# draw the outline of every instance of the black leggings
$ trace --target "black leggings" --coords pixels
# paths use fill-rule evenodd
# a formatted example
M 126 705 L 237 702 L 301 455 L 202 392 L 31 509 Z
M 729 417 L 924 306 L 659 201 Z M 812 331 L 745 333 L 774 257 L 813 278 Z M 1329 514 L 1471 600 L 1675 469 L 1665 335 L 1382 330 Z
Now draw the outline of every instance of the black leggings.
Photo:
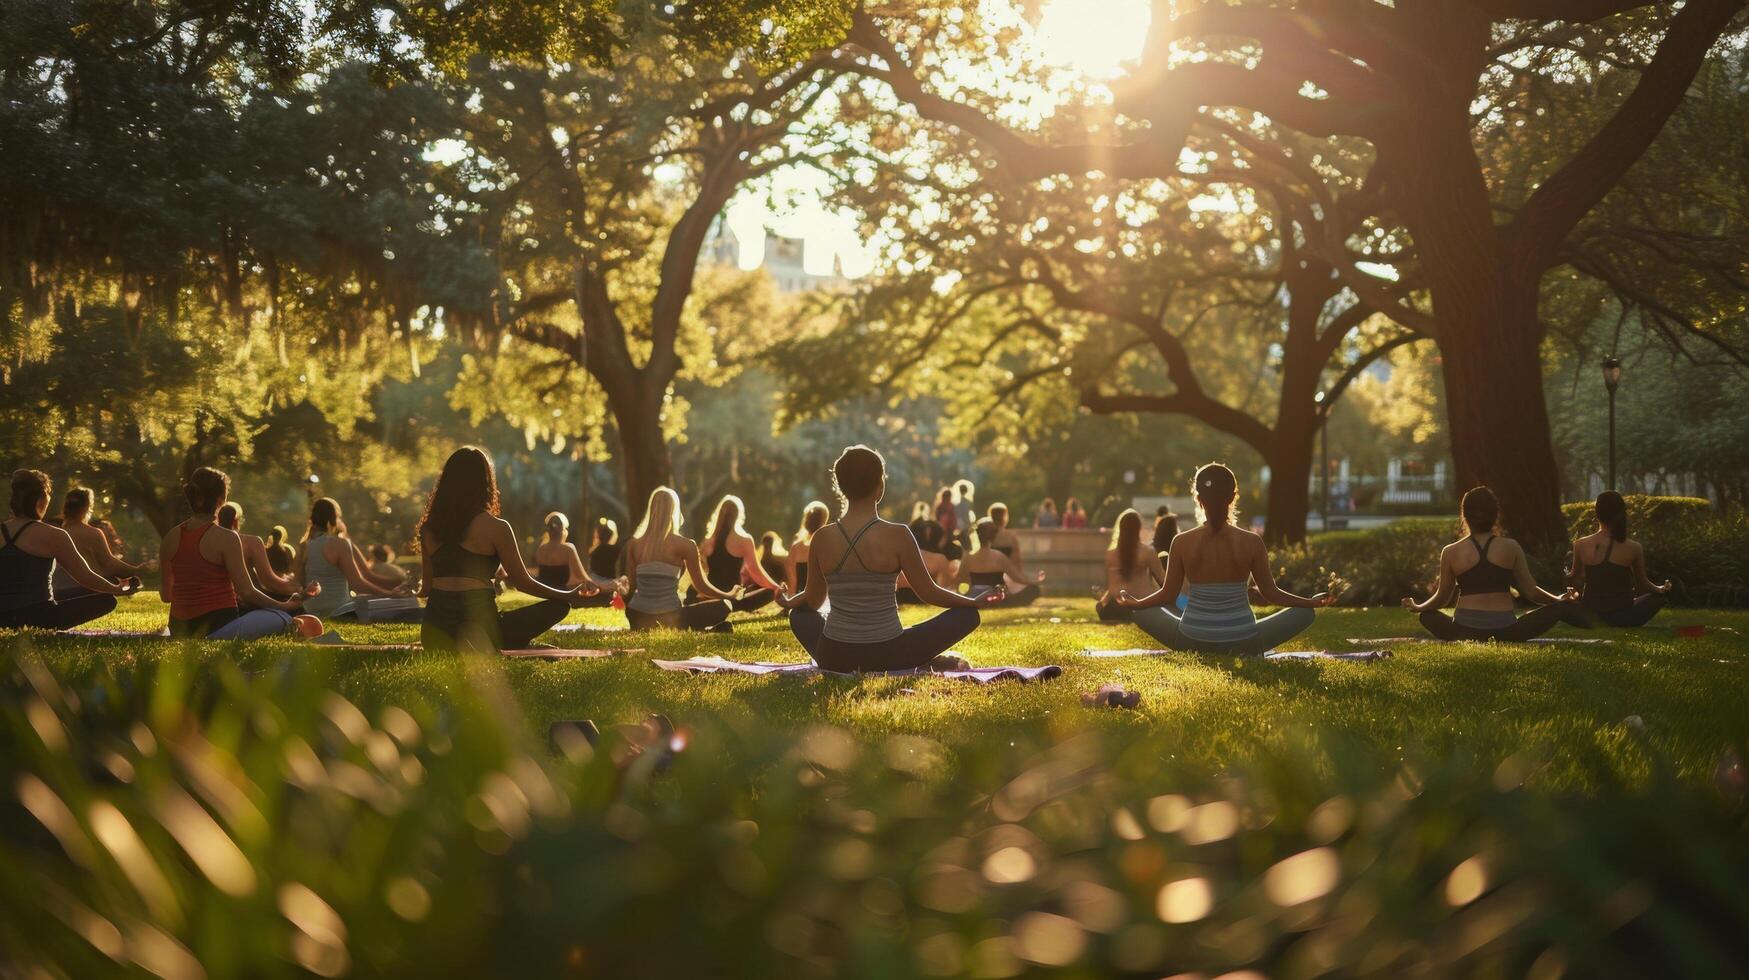
M 0 629 L 37 628 L 58 630 L 74 628 L 112 612 L 118 606 L 115 595 L 85 592 L 71 597 L 39 603 L 12 610 L 0 611 Z
M 1668 603 L 1668 595 L 1660 593 L 1648 593 L 1637 598 L 1629 606 L 1605 612 L 1593 610 L 1575 603 L 1563 620 L 1571 625 L 1582 628 L 1594 628 L 1603 626 L 1627 628 L 1643 626 Z
M 979 624 L 979 611 L 971 607 L 947 608 L 929 620 L 907 628 L 892 640 L 874 643 L 849 643 L 824 637 L 825 619 L 817 609 L 801 606 L 790 611 L 789 620 L 792 632 L 818 665 L 827 670 L 841 672 L 909 670 L 928 665 L 933 659 L 973 632 Z
M 530 605 L 503 612 L 497 610 L 493 592 L 487 588 L 463 591 L 432 590 L 425 612 L 421 634 L 422 645 L 429 650 L 456 650 L 484 653 L 527 648 L 537 636 L 549 630 L 564 618 L 570 607 L 565 600 L 545 599 Z
M 1512 624 L 1496 628 L 1484 629 L 1456 624 L 1445 612 L 1434 610 L 1423 611 L 1419 617 L 1421 624 L 1436 638 L 1444 641 L 1467 640 L 1494 640 L 1512 642 L 1520 642 L 1540 636 L 1567 617 L 1575 603 L 1555 603 L 1541 606 L 1517 618 Z
M 720 600 L 707 600 L 700 602 L 684 604 L 679 610 L 660 613 L 641 612 L 628 607 L 625 611 L 629 625 L 634 631 L 662 627 L 694 631 L 709 630 L 725 622 L 731 610 L 729 604 Z
M 739 598 L 727 601 L 728 609 L 733 612 L 749 612 L 757 610 L 773 602 L 776 594 L 770 589 L 759 588 L 747 591 Z M 686 596 L 687 606 L 703 604 L 718 600 L 707 600 L 694 590 L 688 589 Z

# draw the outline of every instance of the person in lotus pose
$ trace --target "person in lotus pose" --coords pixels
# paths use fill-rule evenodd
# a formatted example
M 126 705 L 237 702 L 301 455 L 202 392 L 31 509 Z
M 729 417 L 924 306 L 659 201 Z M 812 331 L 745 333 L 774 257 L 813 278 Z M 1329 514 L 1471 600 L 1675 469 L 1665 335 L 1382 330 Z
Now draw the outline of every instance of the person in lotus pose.
M 1306 598 L 1280 589 L 1271 574 L 1265 542 L 1256 533 L 1234 526 L 1237 483 L 1230 468 L 1212 462 L 1197 470 L 1192 486 L 1203 525 L 1177 536 L 1166 563 L 1164 584 L 1154 593 L 1139 599 L 1126 589 L 1120 589 L 1117 603 L 1132 610 L 1133 622 L 1169 649 L 1188 652 L 1249 655 L 1261 655 L 1302 632 L 1314 622 L 1314 609 L 1330 605 L 1333 599 L 1324 593 Z M 1249 605 L 1252 584 L 1266 603 L 1289 607 L 1258 620 Z M 1170 608 L 1186 587 L 1190 593 L 1182 617 Z
M 787 591 L 791 594 L 798 594 L 805 585 L 812 540 L 814 536 L 830 519 L 829 508 L 821 501 L 811 501 L 803 511 L 800 525 L 792 541 L 785 559 L 786 567 L 785 582 Z
M 658 487 L 650 495 L 642 523 L 625 549 L 625 560 L 632 591 L 624 609 L 632 630 L 666 627 L 698 631 L 728 632 L 729 602 L 737 597 L 736 592 L 718 589 L 707 577 L 700 561 L 698 545 L 680 534 L 683 519 L 678 494 L 669 487 Z M 684 571 L 704 600 L 683 605 L 679 592 L 679 577 Z
M 119 584 L 90 569 L 75 541 L 65 529 L 44 523 L 52 487 L 47 475 L 38 470 L 20 469 L 11 474 L 10 517 L 0 524 L 0 629 L 36 628 L 61 630 L 81 626 L 116 609 L 116 597 L 131 594 L 139 589 L 139 579 L 131 577 Z M 59 596 L 51 583 L 56 566 L 64 570 L 71 582 L 82 590 L 77 595 Z
M 93 493 L 89 488 L 77 487 L 66 493 L 63 499 L 60 526 L 73 541 L 81 556 L 92 570 L 113 582 L 139 577 L 141 567 L 125 562 L 112 548 L 112 541 L 102 528 L 91 522 Z M 53 576 L 54 596 L 62 602 L 91 592 L 76 581 L 69 565 L 57 562 Z
M 298 581 L 288 574 L 282 574 L 273 568 L 265 542 L 257 536 L 243 533 L 243 510 L 235 501 L 228 501 L 217 511 L 217 522 L 220 527 L 237 533 L 252 580 L 260 591 L 276 599 L 283 600 L 299 591 Z M 245 603 L 239 606 L 247 611 L 255 607 Z
M 1567 622 L 1584 627 L 1600 626 L 1629 627 L 1644 626 L 1667 602 L 1672 583 L 1655 584 L 1647 577 L 1645 551 L 1640 542 L 1628 538 L 1628 517 L 1625 499 L 1616 491 L 1605 491 L 1596 498 L 1594 510 L 1599 530 L 1574 541 L 1569 583 L 1580 590 L 1579 607 L 1572 610 Z
M 884 459 L 874 450 L 860 445 L 847 448 L 833 464 L 833 481 L 843 506 L 843 517 L 814 535 L 806 585 L 800 595 L 780 594 L 777 602 L 790 612 L 790 629 L 815 662 L 825 669 L 839 672 L 906 670 L 928 666 L 972 632 L 979 623 L 978 608 L 1000 602 L 1005 595 L 999 587 L 975 599 L 942 588 L 933 581 L 923 561 L 916 538 L 907 526 L 882 520 L 877 509 L 885 491 Z M 947 608 L 928 621 L 906 628 L 899 620 L 896 583 L 901 571 L 922 601 Z M 829 601 L 829 614 L 821 616 L 820 605 Z
M 491 458 L 479 447 L 464 446 L 449 456 L 431 493 L 416 534 L 421 558 L 421 580 L 428 600 L 420 633 L 425 649 L 488 653 L 509 649 L 524 649 L 598 591 L 589 581 L 567 590 L 555 589 L 536 580 L 522 560 L 513 526 L 498 516 L 499 495 Z M 539 602 L 501 613 L 496 607 L 494 579 L 501 566 L 510 584 Z
M 1496 496 L 1486 487 L 1476 487 L 1465 493 L 1460 504 L 1464 536 L 1442 550 L 1434 595 L 1422 602 L 1406 596 L 1401 605 L 1417 612 L 1422 625 L 1438 639 L 1522 641 L 1538 637 L 1568 615 L 1577 592 L 1556 595 L 1541 588 L 1532 578 L 1523 549 L 1514 541 L 1499 534 L 1500 510 Z M 1540 608 L 1520 617 L 1514 612 L 1513 587 L 1523 598 L 1542 604 Z M 1456 593 L 1455 613 L 1448 618 L 1441 610 Z
M 229 477 L 214 468 L 202 467 L 191 473 L 183 492 L 195 515 L 175 527 L 163 539 L 160 552 L 161 598 L 170 605 L 168 630 L 172 636 L 190 638 L 241 639 L 270 635 L 291 630 L 298 619 L 313 624 L 316 618 L 297 616 L 303 606 L 320 588 L 296 592 L 282 599 L 264 594 L 251 578 L 248 559 L 240 535 L 218 523 L 218 514 L 228 499 Z
M 1023 581 L 1024 572 L 1016 560 L 998 548 L 998 527 L 993 521 L 986 519 L 976 524 L 975 537 L 976 548 L 960 562 L 957 581 L 971 585 L 971 594 L 976 595 L 989 590 L 1004 591 L 1006 580 Z M 1042 569 L 1036 574 L 1033 581 L 1014 592 L 1006 594 L 1004 599 L 995 604 L 1004 607 L 1028 606 L 1042 594 L 1039 585 L 1046 578 Z
M 569 521 L 561 512 L 551 512 L 544 519 L 545 538 L 537 548 L 534 555 L 538 580 L 549 587 L 566 591 L 572 590 L 587 581 L 598 589 L 612 589 L 611 575 L 606 583 L 598 579 L 585 566 L 582 558 L 568 537 Z M 611 602 L 611 591 L 599 591 L 578 604 L 586 606 L 605 606 Z
M 1133 618 L 1132 611 L 1118 603 L 1118 596 L 1126 591 L 1132 594 L 1149 594 L 1166 581 L 1165 569 L 1153 542 L 1144 542 L 1141 535 L 1142 519 L 1135 509 L 1126 509 L 1118 518 L 1110 546 L 1105 555 L 1106 587 L 1096 603 L 1096 612 L 1100 622 L 1130 622 Z
M 745 583 L 753 586 L 751 590 L 743 590 L 729 603 L 732 611 L 745 612 L 757 610 L 770 603 L 780 587 L 760 564 L 758 546 L 744 527 L 745 507 L 739 497 L 729 493 L 721 499 L 706 530 L 706 537 L 700 546 L 700 554 L 707 575 L 719 593 L 735 591 Z M 696 581 L 688 596 L 689 601 L 696 600 L 699 591 Z
M 367 597 L 404 597 L 412 594 L 410 589 L 381 578 L 370 571 L 368 559 L 347 534 L 339 504 L 333 498 L 322 497 L 312 503 L 307 529 L 294 562 L 294 577 L 307 585 L 319 583 L 320 589 L 305 602 L 305 611 L 325 619 L 364 619 L 359 614 Z M 397 613 L 387 621 L 420 623 L 422 611 L 414 609 Z
M 957 586 L 956 578 L 958 563 L 946 555 L 946 532 L 934 521 L 926 519 L 911 521 L 910 528 L 919 546 L 925 567 L 934 583 L 953 591 Z M 897 600 L 902 605 L 922 604 L 916 592 L 911 587 L 902 572 L 897 581 Z

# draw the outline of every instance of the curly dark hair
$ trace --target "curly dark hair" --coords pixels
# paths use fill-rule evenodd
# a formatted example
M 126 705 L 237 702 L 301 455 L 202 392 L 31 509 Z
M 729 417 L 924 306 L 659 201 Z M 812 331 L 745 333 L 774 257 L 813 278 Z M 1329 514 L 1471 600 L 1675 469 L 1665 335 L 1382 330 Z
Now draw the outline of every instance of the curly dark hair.
M 415 536 L 421 544 L 427 532 L 436 544 L 461 541 L 473 519 L 483 512 L 496 516 L 499 512 L 499 497 L 494 468 L 489 455 L 478 446 L 464 446 L 453 453 L 446 461 L 430 496 Z

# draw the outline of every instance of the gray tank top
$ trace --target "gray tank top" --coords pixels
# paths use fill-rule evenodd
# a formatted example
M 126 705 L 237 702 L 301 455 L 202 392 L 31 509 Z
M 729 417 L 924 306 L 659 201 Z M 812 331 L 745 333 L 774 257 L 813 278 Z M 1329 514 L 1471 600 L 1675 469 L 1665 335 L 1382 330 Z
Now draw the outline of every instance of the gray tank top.
M 310 614 L 326 619 L 351 611 L 355 608 L 347 579 L 343 570 L 328 560 L 324 554 L 325 548 L 330 542 L 338 542 L 347 547 L 351 546 L 346 540 L 333 535 L 322 535 L 309 539 L 305 546 L 305 570 L 306 582 L 319 582 L 321 586 L 320 594 L 305 599 L 304 608 Z
M 683 569 L 670 563 L 658 561 L 647 561 L 639 564 L 636 569 L 633 596 L 627 604 L 627 608 L 641 613 L 658 614 L 678 611 L 682 607 L 677 584 Z
M 823 632 L 825 638 L 848 643 L 877 643 L 889 641 L 902 634 L 903 628 L 899 618 L 896 591 L 897 572 L 888 573 L 869 571 L 847 572 L 842 570 L 861 538 L 880 519 L 876 516 L 853 536 L 837 525 L 849 545 L 836 566 L 825 575 L 830 605 Z

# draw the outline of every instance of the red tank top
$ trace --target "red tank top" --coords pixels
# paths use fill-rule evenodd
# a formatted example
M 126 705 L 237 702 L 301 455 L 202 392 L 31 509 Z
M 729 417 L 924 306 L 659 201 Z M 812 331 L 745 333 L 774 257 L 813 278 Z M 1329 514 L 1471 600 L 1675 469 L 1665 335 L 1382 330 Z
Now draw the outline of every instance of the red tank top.
M 170 617 L 179 620 L 189 620 L 217 610 L 238 607 L 238 599 L 229 574 L 222 565 L 212 563 L 201 555 L 198 544 L 212 525 L 207 524 L 194 531 L 182 526 L 176 554 L 171 561 L 173 575 Z

